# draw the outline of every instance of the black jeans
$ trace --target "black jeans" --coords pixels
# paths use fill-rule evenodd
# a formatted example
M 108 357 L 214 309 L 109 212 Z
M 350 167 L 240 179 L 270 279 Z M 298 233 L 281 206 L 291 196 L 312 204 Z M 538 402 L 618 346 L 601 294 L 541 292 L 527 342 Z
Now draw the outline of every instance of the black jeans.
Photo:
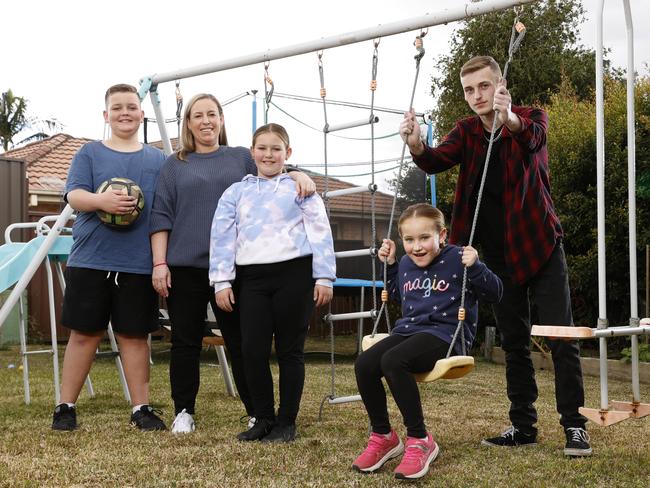
M 237 310 L 230 314 L 218 309 L 215 302 L 214 289 L 210 286 L 207 269 L 187 267 L 170 267 L 172 282 L 169 296 L 167 300 L 172 330 L 171 342 L 170 377 L 172 398 L 174 402 L 176 415 L 185 408 L 190 415 L 195 413 L 195 402 L 200 383 L 200 355 L 205 328 L 207 305 L 211 304 L 231 360 L 232 373 L 240 398 L 244 405 L 249 416 L 253 414 L 252 404 L 245 377 L 241 348 L 241 331 Z
M 537 412 L 533 404 L 538 396 L 535 373 L 530 353 L 531 326 L 530 313 L 530 301 L 536 305 L 539 325 L 573 325 L 566 260 L 562 243 L 558 242 L 548 261 L 530 281 L 522 285 L 513 283 L 506 269 L 503 258 L 495 259 L 485 258 L 486 265 L 502 279 L 504 286 L 503 298 L 500 303 L 492 305 L 506 360 L 507 395 L 511 403 L 509 415 L 513 425 L 525 433 L 536 433 Z M 586 420 L 577 410 L 584 405 L 584 393 L 578 341 L 547 340 L 551 350 L 555 374 L 556 411 L 561 415 L 560 422 L 563 427 L 584 427 Z
M 438 359 L 445 358 L 449 347 L 448 343 L 431 334 L 425 333 L 419 333 L 409 336 L 392 335 L 378 342 L 360 355 L 355 362 L 355 372 L 358 388 L 369 417 L 373 433 L 386 434 L 392 431 L 388 415 L 386 394 L 381 378 L 385 377 L 390 390 L 401 413 L 409 437 L 425 438 L 427 434 L 418 386 L 413 374 L 431 371 Z
M 272 342 L 275 335 L 275 347 L 279 368 L 279 395 L 280 401 L 277 418 L 279 424 L 294 425 L 298 412 L 305 379 L 304 346 L 308 329 L 309 318 L 314 307 L 312 269 L 312 257 L 308 256 L 278 263 L 237 266 L 239 289 L 237 296 L 241 316 L 242 342 L 246 376 L 250 390 L 256 418 L 273 420 L 275 416 L 273 380 L 269 364 Z

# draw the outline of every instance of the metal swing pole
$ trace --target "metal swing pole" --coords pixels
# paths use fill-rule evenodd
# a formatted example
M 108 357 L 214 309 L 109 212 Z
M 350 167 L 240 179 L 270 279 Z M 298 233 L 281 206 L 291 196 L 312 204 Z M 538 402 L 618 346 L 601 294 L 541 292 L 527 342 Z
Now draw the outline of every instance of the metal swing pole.
M 487 0 L 480 2 L 470 2 L 438 12 L 372 27 L 276 49 L 272 49 L 222 61 L 197 66 L 143 77 L 140 81 L 139 95 L 142 100 L 150 90 L 156 91 L 156 87 L 162 83 L 202 75 L 294 56 L 374 39 L 381 37 L 385 37 L 452 22 L 531 3 L 537 0 Z M 151 97 L 165 153 L 170 154 L 171 148 L 158 95 Z

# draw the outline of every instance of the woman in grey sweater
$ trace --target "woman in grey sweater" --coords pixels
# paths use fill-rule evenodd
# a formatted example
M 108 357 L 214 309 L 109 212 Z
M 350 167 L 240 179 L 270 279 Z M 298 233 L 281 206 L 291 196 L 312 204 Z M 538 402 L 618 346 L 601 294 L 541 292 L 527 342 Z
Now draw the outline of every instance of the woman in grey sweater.
M 172 426 L 172 433 L 188 433 L 194 431 L 195 402 L 199 387 L 199 359 L 204 329 L 207 304 L 211 304 L 231 359 L 232 370 L 237 390 L 249 416 L 253 410 L 244 374 L 241 350 L 241 334 L 237 310 L 227 313 L 216 307 L 213 290 L 208 279 L 210 229 L 213 216 L 222 193 L 232 184 L 239 181 L 248 174 L 256 174 L 256 168 L 249 150 L 243 147 L 228 147 L 222 107 L 216 98 L 209 94 L 198 94 L 191 99 L 184 111 L 180 150 L 169 157 L 162 169 L 157 185 L 150 223 L 151 243 L 153 254 L 153 286 L 160 295 L 166 298 L 172 327 L 170 371 L 171 390 L 176 417 Z M 310 178 L 299 172 L 292 172 L 300 194 L 314 193 L 316 187 Z

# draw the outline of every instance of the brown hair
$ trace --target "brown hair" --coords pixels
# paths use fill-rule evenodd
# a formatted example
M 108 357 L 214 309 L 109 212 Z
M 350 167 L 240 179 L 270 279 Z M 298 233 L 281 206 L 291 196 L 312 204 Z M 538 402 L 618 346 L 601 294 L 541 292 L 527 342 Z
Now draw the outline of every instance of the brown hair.
M 196 148 L 194 137 L 189 127 L 189 121 L 192 109 L 195 103 L 203 99 L 208 99 L 212 101 L 216 104 L 220 116 L 223 116 L 223 110 L 221 104 L 215 96 L 205 93 L 199 93 L 191 98 L 191 99 L 185 108 L 183 115 L 183 120 L 181 134 L 180 147 L 175 156 L 182 161 L 186 161 L 187 154 L 195 152 Z M 228 144 L 225 124 L 222 123 L 218 138 L 218 144 L 221 146 L 227 146 Z
M 133 86 L 129 84 L 117 84 L 110 87 L 106 90 L 105 97 L 105 105 L 107 105 L 110 95 L 117 93 L 133 93 L 137 95 L 139 100 L 138 90 Z
M 475 56 L 465 63 L 462 67 L 460 71 L 460 76 L 461 78 L 466 75 L 480 70 L 488 66 L 498 78 L 501 78 L 502 74 L 499 64 L 495 61 L 493 57 L 489 56 Z
M 258 128 L 253 135 L 252 142 L 252 146 L 254 146 L 257 139 L 261 134 L 266 133 L 271 133 L 277 135 L 281 139 L 285 146 L 285 149 L 289 148 L 290 145 L 289 140 L 289 136 L 285 128 L 279 124 L 275 123 L 269 123 Z
M 436 230 L 440 233 L 446 228 L 444 214 L 438 209 L 426 203 L 419 203 L 410 206 L 405 209 L 400 216 L 398 223 L 398 229 L 401 236 L 401 227 L 404 222 L 409 219 L 419 217 L 427 218 L 433 221 Z

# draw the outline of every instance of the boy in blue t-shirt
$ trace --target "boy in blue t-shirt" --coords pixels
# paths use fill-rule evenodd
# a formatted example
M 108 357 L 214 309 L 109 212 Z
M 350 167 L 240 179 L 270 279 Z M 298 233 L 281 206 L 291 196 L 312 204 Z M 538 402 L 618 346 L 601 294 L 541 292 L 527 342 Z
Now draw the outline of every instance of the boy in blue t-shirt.
M 65 272 L 66 287 L 61 324 L 72 330 L 64 356 L 61 402 L 54 410 L 52 429 L 69 431 L 77 428 L 75 403 L 94 359 L 96 351 L 110 320 L 120 348 L 120 354 L 133 405 L 131 424 L 142 430 L 165 430 L 165 425 L 149 405 L 149 357 L 148 334 L 158 328 L 158 299 L 151 283 L 152 260 L 149 242 L 149 219 L 156 181 L 166 156 L 159 150 L 138 142 L 138 131 L 144 117 L 136 87 L 119 83 L 106 91 L 104 118 L 111 128 L 111 135 L 107 140 L 87 143 L 76 154 L 69 170 L 64 199 L 79 213 L 73 225 L 73 244 Z M 139 185 L 144 195 L 145 206 L 139 218 L 125 230 L 116 230 L 104 225 L 96 214 L 97 210 L 120 215 L 131 213 L 137 200 L 116 190 L 94 193 L 102 182 L 115 177 L 129 178 Z

